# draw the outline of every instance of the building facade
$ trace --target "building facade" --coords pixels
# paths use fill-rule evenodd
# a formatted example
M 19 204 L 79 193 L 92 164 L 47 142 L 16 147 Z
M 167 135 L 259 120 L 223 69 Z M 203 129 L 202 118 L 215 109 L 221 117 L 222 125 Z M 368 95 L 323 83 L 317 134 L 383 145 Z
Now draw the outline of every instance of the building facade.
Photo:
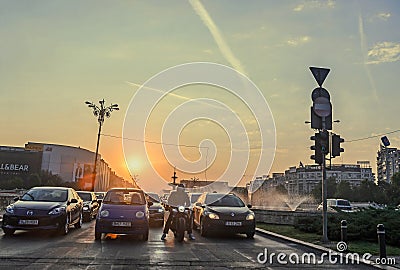
M 380 145 L 380 149 L 377 153 L 377 181 L 380 182 L 384 182 L 391 183 L 391 177 L 396 173 L 400 171 L 399 166 L 400 168 L 400 151 L 396 148 L 391 148 Z
M 79 183 L 79 188 L 88 190 L 92 188 L 93 171 L 93 167 L 95 156 L 94 152 L 78 147 L 62 145 L 41 143 L 32 142 L 28 142 L 24 148 L 20 147 L 8 147 L 6 146 L 0 147 L 0 181 L 14 176 L 18 176 L 22 178 L 28 177 L 33 174 L 38 174 L 42 171 L 46 171 L 54 175 L 58 175 L 64 182 L 72 182 Z M 125 187 L 129 184 L 125 180 L 115 174 L 104 160 L 98 154 L 98 159 L 95 186 L 95 191 L 106 191 L 111 186 L 121 186 Z
M 264 190 L 277 187 L 279 185 L 283 185 L 287 189 L 289 194 L 309 194 L 322 180 L 322 176 L 321 167 L 318 165 L 306 165 L 297 167 L 295 166 L 291 167 L 283 173 L 275 173 L 270 176 L 264 177 L 261 179 L 255 179 L 255 184 L 250 182 L 249 187 L 253 186 L 253 189 L 257 191 L 254 187 L 262 187 Z M 369 161 L 358 161 L 357 164 L 349 164 L 333 165 L 328 169 L 326 171 L 327 178 L 335 178 L 337 183 L 344 181 L 348 182 L 352 187 L 359 186 L 363 180 L 374 181 L 374 176 Z

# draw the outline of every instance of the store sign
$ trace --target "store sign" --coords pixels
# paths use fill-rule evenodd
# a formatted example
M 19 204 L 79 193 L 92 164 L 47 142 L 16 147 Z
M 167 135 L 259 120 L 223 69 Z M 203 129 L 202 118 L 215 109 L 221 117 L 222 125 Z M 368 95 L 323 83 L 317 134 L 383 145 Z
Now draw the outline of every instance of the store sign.
M 28 172 L 29 170 L 29 165 L 27 164 L 18 164 L 10 163 L 12 164 L 4 163 L 0 163 L 0 171 L 13 171 Z

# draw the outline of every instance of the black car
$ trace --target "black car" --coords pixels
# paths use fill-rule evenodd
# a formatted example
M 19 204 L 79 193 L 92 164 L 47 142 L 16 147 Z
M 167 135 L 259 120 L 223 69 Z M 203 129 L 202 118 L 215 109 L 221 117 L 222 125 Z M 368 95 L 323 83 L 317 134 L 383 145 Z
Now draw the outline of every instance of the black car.
M 70 225 L 74 225 L 77 228 L 81 228 L 83 216 L 82 215 L 83 202 L 74 189 L 65 187 L 34 187 L 28 191 L 19 199 L 15 199 L 15 203 L 8 205 L 3 216 L 2 227 L 5 235 L 11 235 L 17 230 L 55 230 L 61 234 L 68 234 Z
M 157 193 L 147 193 L 146 196 L 147 201 L 153 203 L 149 208 L 149 220 L 150 224 L 154 224 L 160 226 L 161 228 L 164 224 L 164 215 L 165 211 L 160 201 L 161 200 Z
M 193 207 L 194 223 L 200 230 L 201 236 L 206 236 L 213 232 L 218 232 L 241 233 L 246 234 L 248 238 L 253 238 L 255 233 L 255 214 L 249 209 L 251 205 L 246 206 L 244 202 L 239 197 L 234 194 L 212 193 L 203 193 L 199 198 Z
M 97 200 L 97 198 L 94 192 L 86 191 L 77 191 L 78 195 L 82 198 L 83 202 L 83 220 L 86 221 L 90 221 L 96 217 L 98 213 L 99 208 L 99 204 Z

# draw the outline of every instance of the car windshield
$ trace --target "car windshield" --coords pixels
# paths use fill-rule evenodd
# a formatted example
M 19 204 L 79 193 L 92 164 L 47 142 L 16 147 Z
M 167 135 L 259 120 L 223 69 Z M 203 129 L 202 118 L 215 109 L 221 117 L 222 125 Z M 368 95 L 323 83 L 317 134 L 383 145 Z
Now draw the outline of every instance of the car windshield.
M 148 193 L 147 195 L 148 201 L 150 201 L 154 203 L 159 203 L 160 201 L 160 196 L 159 198 L 158 194 L 154 193 Z
M 98 200 L 99 199 L 104 199 L 105 193 L 101 192 L 95 192 L 95 194 Z
M 234 195 L 227 195 L 222 197 L 221 194 L 209 194 L 206 198 L 206 204 L 210 206 L 229 207 L 244 207 L 245 205 L 241 199 Z
M 114 204 L 135 205 L 141 205 L 145 204 L 145 199 L 142 193 L 141 192 L 125 190 L 121 191 L 120 190 L 116 191 L 110 191 L 107 193 L 103 202 L 105 203 Z
M 195 203 L 197 201 L 201 194 L 191 194 L 191 198 L 190 196 L 191 203 Z
M 91 201 L 92 199 L 91 193 L 83 192 L 77 192 L 80 197 L 81 197 L 83 201 Z
M 350 205 L 349 201 L 345 200 L 338 200 L 337 205 L 340 206 L 350 206 Z
M 59 189 L 31 189 L 22 196 L 21 200 L 24 201 L 38 201 L 59 202 L 63 202 L 67 200 L 67 196 L 68 194 L 67 190 Z

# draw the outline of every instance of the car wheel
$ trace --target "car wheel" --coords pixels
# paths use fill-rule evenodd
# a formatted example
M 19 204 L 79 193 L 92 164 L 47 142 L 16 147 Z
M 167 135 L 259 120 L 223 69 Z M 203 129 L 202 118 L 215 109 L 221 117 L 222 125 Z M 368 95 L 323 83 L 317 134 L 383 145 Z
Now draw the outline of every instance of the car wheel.
M 75 228 L 78 229 L 82 227 L 83 220 L 83 216 L 82 213 L 80 213 L 79 220 L 78 222 L 74 224 Z
M 204 221 L 205 220 L 201 219 L 200 224 L 200 232 L 201 236 L 205 236 L 203 237 L 207 236 L 207 233 L 205 227 Z
M 95 240 L 101 240 L 102 233 L 97 231 L 97 228 L 95 231 Z
M 6 236 L 10 236 L 14 234 L 15 230 L 16 229 L 3 228 L 4 233 Z
M 69 231 L 69 218 L 67 214 L 64 224 L 59 228 L 59 233 L 62 235 L 67 235 Z
M 255 231 L 251 231 L 251 232 L 246 233 L 247 238 L 249 239 L 253 239 L 255 234 Z
M 144 241 L 148 241 L 148 238 L 149 232 L 148 232 L 142 235 L 143 242 Z

